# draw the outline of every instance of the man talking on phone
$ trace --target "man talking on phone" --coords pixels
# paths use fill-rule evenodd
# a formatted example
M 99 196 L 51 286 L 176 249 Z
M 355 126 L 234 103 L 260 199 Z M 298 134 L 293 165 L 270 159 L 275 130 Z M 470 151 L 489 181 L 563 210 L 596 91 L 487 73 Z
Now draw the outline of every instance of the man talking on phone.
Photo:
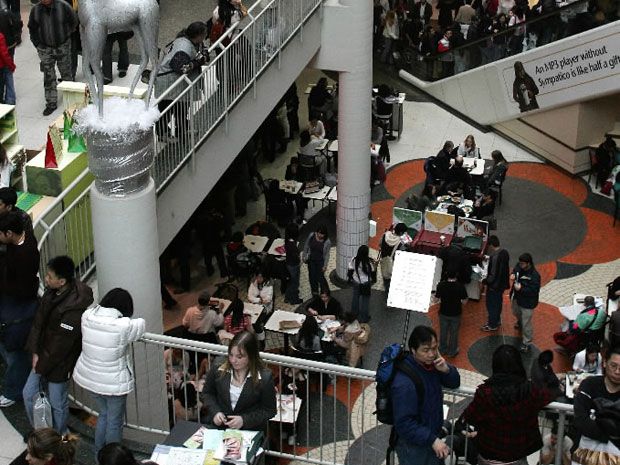
M 417 326 L 411 333 L 408 343 L 410 353 L 405 357 L 404 362 L 415 371 L 419 379 L 417 383 L 407 374 L 400 370 L 396 372 L 391 388 L 394 417 L 394 430 L 396 434 L 396 451 L 400 465 L 437 465 L 451 453 L 447 444 L 438 437 L 443 423 L 443 395 L 442 388 L 458 388 L 460 384 L 460 376 L 456 368 L 448 364 L 438 351 L 438 340 L 436 332 L 428 326 Z M 416 384 L 420 385 L 424 392 L 418 392 Z

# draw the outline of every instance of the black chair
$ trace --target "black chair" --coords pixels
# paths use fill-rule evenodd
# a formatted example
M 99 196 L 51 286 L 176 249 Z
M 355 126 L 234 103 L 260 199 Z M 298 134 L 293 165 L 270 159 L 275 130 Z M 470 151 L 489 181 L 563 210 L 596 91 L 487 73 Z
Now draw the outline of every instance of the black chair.
M 290 356 L 306 360 L 320 362 L 325 362 L 325 355 L 323 351 L 311 351 L 305 350 L 295 346 L 294 344 L 290 344 L 289 353 Z M 314 372 L 309 372 L 307 373 L 310 386 L 311 385 L 320 385 L 322 374 Z M 324 380 L 323 389 L 326 389 L 329 383 Z
M 392 120 L 393 106 L 390 102 L 386 102 L 382 97 L 378 96 L 375 99 L 374 111 L 373 115 L 379 125 L 383 128 L 384 132 L 384 139 L 392 138 Z
M 313 181 L 319 179 L 320 175 L 320 159 L 316 156 L 302 154 L 298 153 L 298 157 L 300 168 L 301 177 L 303 182 Z

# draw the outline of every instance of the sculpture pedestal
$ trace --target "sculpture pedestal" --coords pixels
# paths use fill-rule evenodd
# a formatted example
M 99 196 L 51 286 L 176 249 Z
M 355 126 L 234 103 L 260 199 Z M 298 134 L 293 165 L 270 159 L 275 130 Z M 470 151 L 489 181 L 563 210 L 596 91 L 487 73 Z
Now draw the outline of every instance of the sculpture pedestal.
M 149 172 L 154 157 L 152 127 L 143 118 L 140 123 L 121 126 L 114 124 L 128 115 L 115 114 L 108 104 L 104 121 L 78 115 L 78 132 L 84 135 L 87 144 L 90 170 L 96 177 L 95 184 L 91 189 L 91 206 L 99 297 L 118 287 L 128 290 L 134 300 L 134 317 L 145 318 L 147 332 L 162 333 L 163 329 L 159 266 L 159 244 L 158 240 L 155 185 Z M 137 394 L 128 397 L 128 422 L 157 429 L 166 429 L 168 422 L 166 409 L 144 409 L 140 414 L 140 419 L 132 418 L 132 413 L 138 411 L 132 403 L 137 399 L 162 402 L 158 405 L 166 405 L 164 374 L 158 363 L 150 363 L 149 360 L 161 360 L 160 348 L 153 346 L 134 354 L 134 366 Z M 107 126 L 105 119 L 111 119 L 113 123 Z M 136 116 L 141 119 L 144 115 L 137 111 Z M 145 108 L 143 102 L 138 102 L 141 108 Z M 97 111 L 88 107 L 85 111 Z

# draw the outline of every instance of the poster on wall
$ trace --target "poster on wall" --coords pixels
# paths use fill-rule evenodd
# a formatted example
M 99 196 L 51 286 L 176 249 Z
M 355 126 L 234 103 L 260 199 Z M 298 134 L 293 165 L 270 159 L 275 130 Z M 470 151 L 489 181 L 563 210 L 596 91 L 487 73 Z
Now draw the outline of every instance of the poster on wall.
M 442 265 L 442 260 L 434 256 L 403 251 L 397 251 L 395 255 L 391 282 L 388 295 L 387 304 L 390 307 L 412 311 L 427 312 L 431 302 L 431 294 L 440 278 Z
M 620 33 L 613 31 L 602 37 L 598 37 L 571 47 L 543 54 L 539 53 L 529 53 L 521 60 L 507 60 L 502 70 L 505 92 L 509 103 L 507 107 L 523 113 L 541 108 L 551 107 L 578 97 L 580 92 L 587 92 L 586 85 L 600 85 L 601 80 L 617 79 L 620 72 Z M 581 85 L 584 89 L 575 89 Z

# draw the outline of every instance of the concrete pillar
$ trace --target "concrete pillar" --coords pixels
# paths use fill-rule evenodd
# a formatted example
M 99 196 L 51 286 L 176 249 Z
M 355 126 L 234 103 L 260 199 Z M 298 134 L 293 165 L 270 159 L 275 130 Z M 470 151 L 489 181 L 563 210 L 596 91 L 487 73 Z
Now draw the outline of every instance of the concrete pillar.
M 133 297 L 135 311 L 134 316 L 144 318 L 148 332 L 162 333 L 163 329 L 160 288 L 159 263 L 159 248 L 157 232 L 156 199 L 154 182 L 152 178 L 145 189 L 123 197 L 114 197 L 103 194 L 93 185 L 91 192 L 91 201 L 98 288 L 101 297 L 112 288 L 121 287 L 127 289 Z
M 347 50 L 349 65 L 348 70 L 339 72 L 338 138 L 339 142 L 337 220 L 337 258 L 336 271 L 339 278 L 346 279 L 348 262 L 356 253 L 359 246 L 368 243 L 369 225 L 368 218 L 370 202 L 370 151 L 372 68 L 372 2 L 368 0 L 341 0 L 340 5 L 347 7 L 347 23 L 356 27 L 348 27 Z M 321 45 L 323 47 L 338 47 L 335 43 Z

